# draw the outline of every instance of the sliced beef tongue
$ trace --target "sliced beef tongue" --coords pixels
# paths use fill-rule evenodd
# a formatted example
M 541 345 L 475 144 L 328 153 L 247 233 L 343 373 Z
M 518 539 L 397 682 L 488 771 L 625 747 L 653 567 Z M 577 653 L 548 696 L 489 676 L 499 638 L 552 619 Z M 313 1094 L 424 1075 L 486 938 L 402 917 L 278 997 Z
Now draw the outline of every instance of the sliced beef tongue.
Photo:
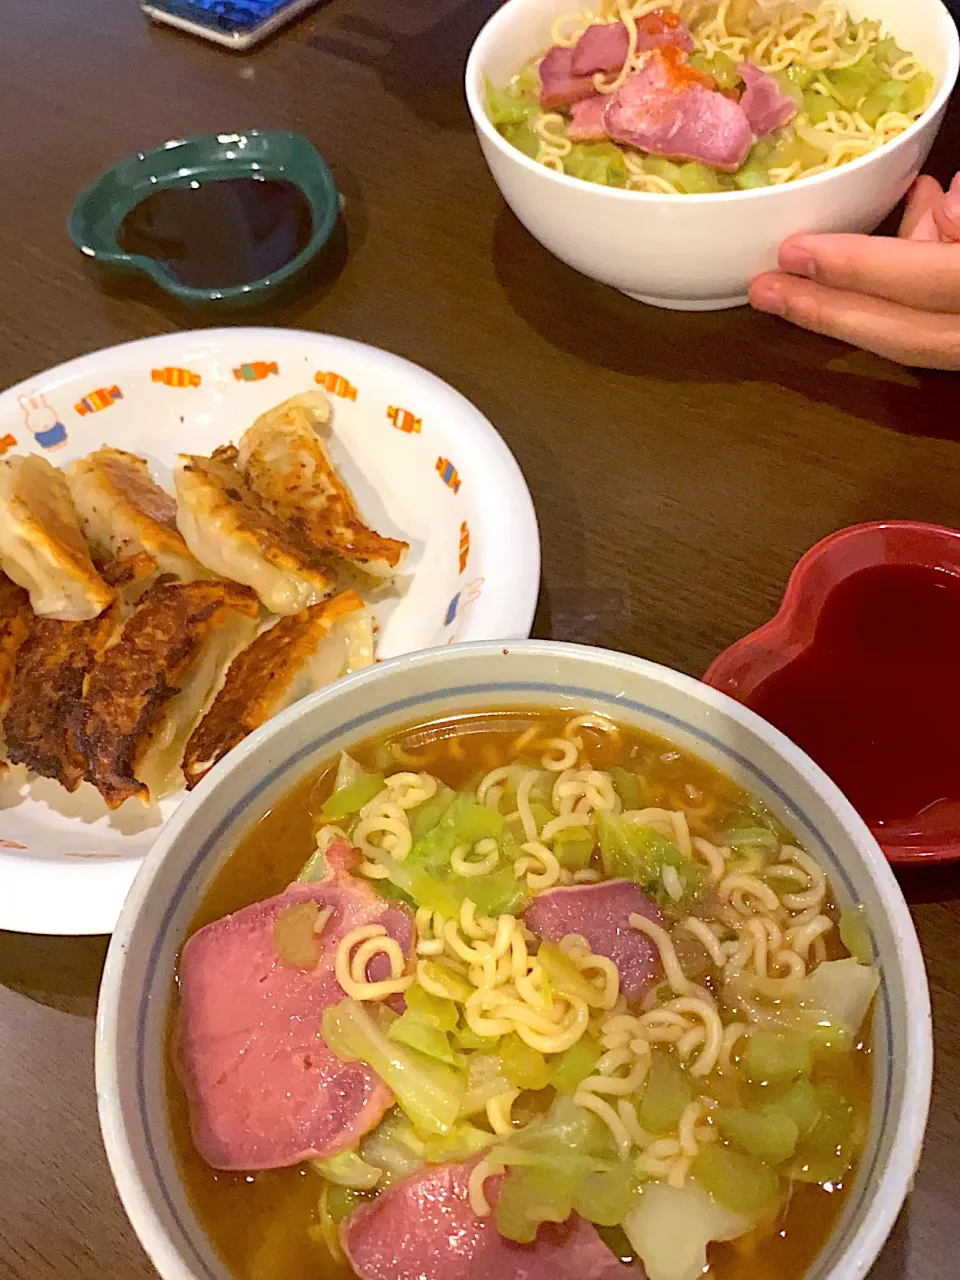
M 539 73 L 541 84 L 538 103 L 546 110 L 568 105 L 595 94 L 595 89 L 592 75 L 576 76 L 572 69 L 574 48 L 557 45 L 550 48 L 539 64 Z
M 784 93 L 774 77 L 750 63 L 742 62 L 737 70 L 747 86 L 740 100 L 740 105 L 749 120 L 753 133 L 759 138 L 766 137 L 776 129 L 788 123 L 797 115 L 798 109 L 796 102 Z
M 720 171 L 734 172 L 741 167 L 754 140 L 753 130 L 742 105 L 705 86 L 699 73 L 673 55 L 669 49 L 650 51 L 640 67 L 627 78 L 604 113 L 604 119 L 609 136 L 615 141 L 634 146 L 651 153 L 676 159 L 697 160 Z
M 574 47 L 571 69 L 575 76 L 591 75 L 600 72 L 620 71 L 629 50 L 629 37 L 626 26 L 621 22 L 593 24 L 584 31 Z M 658 9 L 637 19 L 637 53 L 671 45 L 683 52 L 691 52 L 696 46 L 685 21 L 677 15 L 667 10 Z
M 597 93 L 574 104 L 571 109 L 571 120 L 567 128 L 567 137 L 573 142 L 592 142 L 604 140 L 608 137 L 605 122 L 605 112 L 610 100 L 609 96 Z
M 630 926 L 629 915 L 638 913 L 657 923 L 662 923 L 662 917 L 655 903 L 632 881 L 612 880 L 600 884 L 563 887 L 548 890 L 538 895 L 525 913 L 523 919 L 528 928 L 539 937 L 557 940 L 569 934 L 582 934 L 596 954 L 605 956 L 614 961 L 620 974 L 621 989 L 628 1000 L 637 1000 L 653 982 L 659 980 L 662 971 L 657 948 L 648 937 Z
M 492 1216 L 479 1218 L 469 1204 L 468 1181 L 473 1164 L 429 1166 L 411 1177 L 389 1187 L 375 1200 L 357 1210 L 341 1224 L 340 1235 L 344 1251 L 359 1280 L 643 1280 L 643 1272 L 623 1266 L 603 1243 L 592 1225 L 575 1215 L 562 1224 L 544 1224 L 531 1244 L 517 1244 L 501 1237 Z M 485 1185 L 487 1196 L 496 1199 L 497 1179 L 490 1178 Z
M 627 30 L 622 22 L 594 24 L 585 30 L 573 48 L 571 70 L 575 76 L 593 75 L 600 72 L 619 72 L 628 54 L 629 48 L 629 38 Z
M 177 1037 L 177 1067 L 189 1099 L 192 1132 L 198 1151 L 215 1169 L 250 1170 L 282 1167 L 343 1150 L 376 1125 L 394 1100 L 388 1087 L 365 1064 L 341 1062 L 326 1046 L 319 1034 L 324 1010 L 345 997 L 333 971 L 338 943 L 353 927 L 377 921 L 409 952 L 414 937 L 410 912 L 377 896 L 367 885 L 347 874 L 354 857 L 347 846 L 333 846 L 328 855 L 331 877 L 313 884 L 294 884 L 282 893 L 202 927 L 184 945 L 179 971 L 180 1015 Z M 333 910 L 316 941 L 316 963 L 309 968 L 292 967 L 281 960 L 274 941 L 274 922 L 284 909 L 306 903 Z M 375 972 L 376 959 L 367 970 L 372 981 L 385 975 Z

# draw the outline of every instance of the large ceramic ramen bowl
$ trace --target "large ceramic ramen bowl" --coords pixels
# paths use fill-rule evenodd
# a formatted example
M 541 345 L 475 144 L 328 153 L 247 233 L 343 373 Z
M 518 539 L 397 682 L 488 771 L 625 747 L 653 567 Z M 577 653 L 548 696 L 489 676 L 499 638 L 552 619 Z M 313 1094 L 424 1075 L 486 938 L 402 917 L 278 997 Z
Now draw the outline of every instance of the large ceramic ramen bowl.
M 923 963 L 910 915 L 887 863 L 863 822 L 826 775 L 780 733 L 724 694 L 681 674 L 636 658 L 578 646 L 523 641 L 461 645 L 389 661 L 295 706 L 244 741 L 192 792 L 168 823 L 143 864 L 114 933 L 101 988 L 96 1055 L 97 1090 L 105 1145 L 122 1200 L 145 1249 L 164 1280 L 226 1280 L 227 1275 L 191 1212 L 178 1174 L 165 1111 L 165 1034 L 177 955 L 201 898 L 242 835 L 303 777 L 351 743 L 410 724 L 493 707 L 534 705 L 594 710 L 667 737 L 723 770 L 773 809 L 827 870 L 840 908 L 862 902 L 869 917 L 882 974 L 874 1019 L 874 1083 L 871 1127 L 856 1179 L 836 1229 L 805 1280 L 852 1280 L 865 1276 L 897 1217 L 917 1165 L 928 1109 L 932 1064 L 930 1009 Z
M 525 227 L 551 252 L 576 270 L 642 301 L 674 309 L 707 310 L 743 304 L 751 278 L 776 266 L 778 245 L 789 235 L 801 232 L 864 232 L 873 230 L 905 194 L 920 171 L 936 135 L 957 76 L 960 51 L 957 29 L 941 0 L 849 0 L 851 15 L 877 19 L 933 73 L 937 88 L 926 113 L 891 144 L 835 170 L 794 183 L 748 191 L 702 195 L 670 195 L 630 192 L 580 181 L 541 166 L 505 141 L 487 118 L 483 76 L 504 86 L 526 61 L 549 47 L 551 26 L 558 17 L 592 7 L 567 0 L 509 0 L 483 27 L 472 49 L 466 69 L 466 96 L 483 153 L 504 199 Z

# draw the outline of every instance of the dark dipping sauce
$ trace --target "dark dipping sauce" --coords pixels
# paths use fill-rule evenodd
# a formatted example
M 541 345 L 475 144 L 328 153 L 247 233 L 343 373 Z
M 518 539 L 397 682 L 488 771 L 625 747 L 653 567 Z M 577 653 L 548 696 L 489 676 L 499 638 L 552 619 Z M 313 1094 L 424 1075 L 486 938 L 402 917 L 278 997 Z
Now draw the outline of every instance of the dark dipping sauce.
M 883 841 L 914 848 L 956 838 L 960 820 L 960 577 L 927 567 L 889 565 L 862 570 L 839 584 L 825 602 L 810 649 L 763 682 L 749 699 L 750 706 L 792 738 L 828 772 Z
M 305 249 L 314 233 L 311 209 L 299 186 L 287 181 L 243 177 L 207 181 L 158 189 L 126 214 L 116 237 L 123 252 L 148 256 L 163 264 L 184 285 L 214 289 L 249 284 L 277 272 Z

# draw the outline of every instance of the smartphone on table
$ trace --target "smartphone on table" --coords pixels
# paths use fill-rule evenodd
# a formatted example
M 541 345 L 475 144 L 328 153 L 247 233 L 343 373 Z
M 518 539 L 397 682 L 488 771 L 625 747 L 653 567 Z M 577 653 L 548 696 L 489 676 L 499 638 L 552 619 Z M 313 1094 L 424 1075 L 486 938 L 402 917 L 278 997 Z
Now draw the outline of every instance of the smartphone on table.
M 144 13 L 153 20 L 210 40 L 237 51 L 244 51 L 259 43 L 283 25 L 316 4 L 319 0 L 142 0 L 141 7 Z

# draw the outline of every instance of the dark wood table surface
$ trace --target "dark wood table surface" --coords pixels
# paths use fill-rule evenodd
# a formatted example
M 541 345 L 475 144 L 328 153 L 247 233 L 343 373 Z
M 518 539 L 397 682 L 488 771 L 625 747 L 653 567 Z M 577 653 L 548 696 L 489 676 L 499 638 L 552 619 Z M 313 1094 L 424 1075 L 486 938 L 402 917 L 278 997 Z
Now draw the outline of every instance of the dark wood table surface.
M 498 426 L 526 474 L 540 516 L 544 585 L 535 633 L 623 649 L 698 675 L 721 649 L 771 615 L 798 555 L 828 531 L 876 517 L 916 518 L 960 526 L 960 375 L 909 372 L 743 309 L 711 315 L 677 315 L 645 308 L 579 276 L 548 256 L 505 209 L 481 159 L 460 89 L 465 53 L 496 0 L 333 0 L 261 50 L 244 58 L 145 23 L 134 0 L 7 0 L 0 23 L 0 107 L 4 119 L 0 192 L 0 386 L 72 357 L 133 338 L 218 322 L 177 311 L 138 289 L 107 292 L 67 240 L 64 221 L 76 192 L 120 157 L 176 136 L 253 127 L 300 129 L 327 157 L 346 200 L 342 234 L 308 294 L 247 322 L 300 327 L 358 338 L 415 360 L 460 389 Z M 153 1274 L 120 1208 L 101 1147 L 93 1087 L 93 1016 L 106 939 L 59 939 L 0 933 L 0 1280 L 128 1278 Z M 943 1280 L 958 1274 L 956 1208 L 960 1177 L 960 875 L 946 870 L 905 880 L 930 972 L 937 1041 L 936 1083 L 926 1149 L 913 1194 L 872 1280 Z M 929 166 L 941 178 L 959 166 L 960 111 L 955 109 Z

